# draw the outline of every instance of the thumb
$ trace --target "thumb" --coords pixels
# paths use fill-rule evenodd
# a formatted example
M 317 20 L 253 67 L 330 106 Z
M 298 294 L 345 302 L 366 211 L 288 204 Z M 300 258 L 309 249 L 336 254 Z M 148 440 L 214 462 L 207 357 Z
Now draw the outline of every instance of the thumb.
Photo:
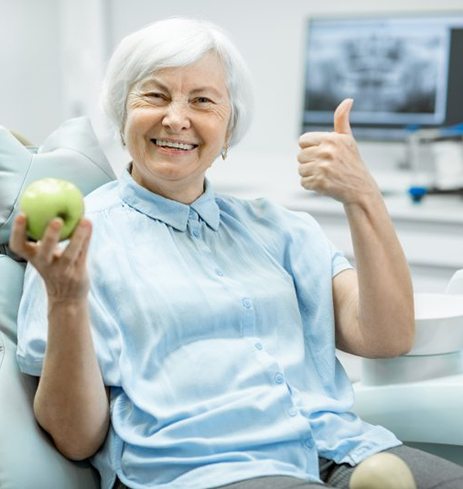
M 354 102 L 352 98 L 345 99 L 339 104 L 334 113 L 334 131 L 338 133 L 345 134 L 352 134 L 349 119 L 350 111 Z

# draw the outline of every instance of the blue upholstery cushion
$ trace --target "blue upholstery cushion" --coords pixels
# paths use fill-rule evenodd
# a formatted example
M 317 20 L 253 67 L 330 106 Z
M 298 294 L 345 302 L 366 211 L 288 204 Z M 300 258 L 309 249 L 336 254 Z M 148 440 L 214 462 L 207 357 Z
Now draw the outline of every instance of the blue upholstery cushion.
M 37 380 L 21 373 L 16 362 L 16 326 L 17 312 L 23 285 L 24 263 L 17 262 L 5 255 L 13 218 L 18 210 L 18 200 L 24 188 L 34 180 L 46 177 L 62 178 L 74 182 L 85 195 L 97 187 L 115 178 L 113 171 L 100 147 L 88 118 L 76 118 L 66 122 L 50 135 L 36 153 L 22 146 L 8 130 L 0 127 L 0 431 L 2 438 L 0 445 L 0 488 L 34 489 L 38 488 L 97 489 L 100 485 L 98 473 L 86 462 L 73 463 L 61 455 L 35 421 L 32 405 Z
M 5 334 L 4 341 L 16 345 L 16 325 L 17 313 L 23 285 L 24 264 L 15 261 L 4 255 L 0 255 L 0 333 Z
M 0 255 L 0 426 L 1 439 L 0 444 L 0 488 L 37 489 L 37 488 L 98 489 L 100 485 L 98 473 L 86 462 L 75 464 L 58 453 L 48 437 L 40 428 L 35 420 L 32 407 L 37 379 L 21 373 L 16 362 L 16 344 L 15 324 L 18 304 L 21 292 L 24 265 L 16 262 L 4 255 Z
M 8 242 L 12 221 L 18 210 L 18 203 L 19 197 L 26 186 L 33 181 L 45 177 L 51 177 L 69 180 L 76 184 L 85 195 L 97 187 L 115 178 L 114 173 L 101 148 L 88 118 L 82 117 L 68 120 L 50 135 L 38 149 L 37 154 L 32 152 L 23 146 L 7 129 L 0 126 L 0 245 Z

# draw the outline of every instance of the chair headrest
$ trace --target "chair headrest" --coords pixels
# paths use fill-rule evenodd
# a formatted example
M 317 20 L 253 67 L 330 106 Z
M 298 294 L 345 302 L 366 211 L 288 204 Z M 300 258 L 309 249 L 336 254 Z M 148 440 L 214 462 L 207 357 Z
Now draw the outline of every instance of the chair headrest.
M 8 242 L 12 224 L 14 217 L 18 211 L 19 198 L 22 192 L 32 181 L 43 178 L 50 177 L 68 180 L 74 183 L 85 195 L 103 184 L 116 178 L 114 173 L 101 148 L 90 121 L 87 117 L 80 117 L 66 121 L 48 137 L 36 152 L 23 146 L 13 134 L 4 127 L 0 126 L 0 245 Z

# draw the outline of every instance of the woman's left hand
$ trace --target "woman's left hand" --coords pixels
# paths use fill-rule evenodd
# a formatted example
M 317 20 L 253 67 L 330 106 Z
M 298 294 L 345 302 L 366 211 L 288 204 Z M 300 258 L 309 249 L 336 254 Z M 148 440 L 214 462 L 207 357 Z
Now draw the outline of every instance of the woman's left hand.
M 333 295 L 336 323 L 336 344 L 338 348 L 353 354 L 366 357 L 388 357 L 401 355 L 409 351 L 413 343 L 414 325 L 413 291 L 407 262 L 378 186 L 363 162 L 350 128 L 349 115 L 353 100 L 345 99 L 337 108 L 334 115 L 334 131 L 330 133 L 316 132 L 303 134 L 300 139 L 301 150 L 298 156 L 302 187 L 333 197 L 343 203 L 351 235 L 357 271 L 357 275 L 347 271 L 336 275 L 333 281 Z
M 353 99 L 345 99 L 339 105 L 334 114 L 334 132 L 309 132 L 302 135 L 298 141 L 301 149 L 298 155 L 299 167 L 299 173 L 301 177 L 301 185 L 306 189 L 315 191 L 321 194 L 330 196 L 345 204 L 354 204 L 360 202 L 368 195 L 381 194 L 376 183 L 363 162 L 356 143 L 352 135 L 349 120 L 350 111 L 353 103 Z

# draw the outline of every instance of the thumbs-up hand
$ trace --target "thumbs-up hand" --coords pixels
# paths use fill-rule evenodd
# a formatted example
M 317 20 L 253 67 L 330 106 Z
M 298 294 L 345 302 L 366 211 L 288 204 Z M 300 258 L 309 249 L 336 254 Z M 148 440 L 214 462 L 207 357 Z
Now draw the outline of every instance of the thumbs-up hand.
M 298 155 L 299 167 L 299 173 L 301 177 L 301 185 L 306 189 L 315 191 L 321 194 L 330 196 L 346 204 L 361 202 L 364 198 L 373 193 L 378 194 L 379 190 L 373 178 L 369 173 L 361 158 L 357 145 L 352 135 L 349 119 L 350 111 L 353 103 L 353 99 L 345 99 L 337 107 L 334 114 L 334 132 L 309 132 L 302 135 L 299 140 L 300 151 Z
M 345 134 L 352 135 L 349 118 L 351 109 L 353 105 L 353 99 L 344 99 L 338 106 L 335 111 L 334 116 L 334 132 L 341 134 Z

